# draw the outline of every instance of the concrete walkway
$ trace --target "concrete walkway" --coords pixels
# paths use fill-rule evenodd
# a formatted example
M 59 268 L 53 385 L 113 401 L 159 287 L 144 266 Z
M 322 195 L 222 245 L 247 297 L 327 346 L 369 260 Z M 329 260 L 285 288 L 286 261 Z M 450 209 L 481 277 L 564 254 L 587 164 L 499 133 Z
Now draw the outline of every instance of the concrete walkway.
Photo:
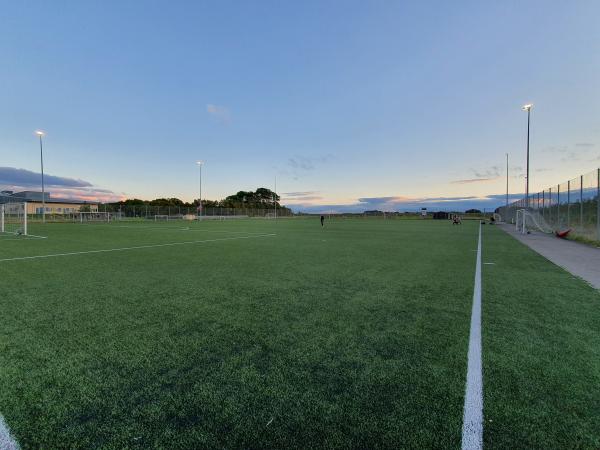
M 526 235 L 517 232 L 514 225 L 504 224 L 499 225 L 499 227 L 512 236 L 552 262 L 566 270 L 572 274 L 585 280 L 595 288 L 600 290 L 600 249 L 573 241 L 558 238 L 552 235 L 536 232 Z

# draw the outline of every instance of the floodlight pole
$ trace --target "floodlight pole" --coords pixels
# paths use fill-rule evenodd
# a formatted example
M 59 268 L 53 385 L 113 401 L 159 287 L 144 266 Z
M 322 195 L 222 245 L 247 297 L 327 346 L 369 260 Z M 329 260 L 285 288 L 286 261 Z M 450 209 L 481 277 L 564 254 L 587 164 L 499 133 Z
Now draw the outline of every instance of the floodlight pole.
M 41 130 L 36 132 L 39 138 L 40 148 L 41 175 L 42 198 L 42 208 L 43 206 L 42 217 L 43 223 L 45 223 L 45 214 L 46 210 L 45 203 L 45 192 L 44 175 L 43 152 L 43 147 L 42 138 L 44 134 Z
M 505 206 L 508 207 L 509 201 L 509 155 L 510 154 L 506 153 L 506 199 Z
M 523 106 L 523 110 L 527 111 L 527 153 L 526 160 L 527 158 L 526 165 L 526 208 L 529 208 L 529 178 L 530 170 L 529 166 L 530 158 L 530 117 L 531 109 L 533 105 L 532 104 L 528 104 Z
M 197 164 L 199 168 L 199 217 L 201 217 L 203 212 L 202 207 L 202 168 L 203 162 L 198 160 Z
M 277 189 L 277 179 L 275 174 L 274 194 L 274 215 L 275 221 L 277 218 L 277 193 L 276 195 Z

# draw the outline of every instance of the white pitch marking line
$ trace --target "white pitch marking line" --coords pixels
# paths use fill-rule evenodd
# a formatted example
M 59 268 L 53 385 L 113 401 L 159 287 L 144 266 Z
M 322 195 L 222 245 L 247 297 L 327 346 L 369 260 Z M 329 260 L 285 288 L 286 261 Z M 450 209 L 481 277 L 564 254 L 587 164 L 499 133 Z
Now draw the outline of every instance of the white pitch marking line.
M 483 386 L 482 363 L 481 326 L 481 223 L 479 229 L 478 244 L 472 310 L 469 341 L 467 374 L 463 417 L 462 440 L 462 450 L 481 450 L 483 446 Z
M 11 434 L 7 424 L 6 423 L 3 416 L 0 413 L 0 449 L 5 450 L 19 450 L 19 446 L 18 444 Z
M 262 237 L 272 237 L 277 235 L 275 234 L 262 234 L 264 235 L 241 236 L 202 240 L 178 242 L 173 243 L 155 244 L 130 247 L 94 250 L 75 252 L 41 255 L 20 257 L 0 259 L 0 262 L 4 262 L 22 260 L 39 259 L 63 256 L 68 256 L 88 254 L 113 252 L 143 249 L 195 244 L 232 240 L 257 238 Z
M 148 226 L 140 225 L 142 226 L 126 225 L 104 225 L 94 224 L 93 227 L 100 227 L 121 228 L 128 228 L 143 229 L 153 231 L 196 231 L 212 233 L 219 233 L 242 234 L 264 234 L 264 232 L 238 231 L 228 230 L 208 230 L 200 228 L 184 227 L 175 227 L 153 226 Z
M 20 237 L 13 237 L 17 235 L 10 235 L 6 236 L 4 235 L 0 235 L 0 241 L 24 240 L 46 239 L 48 237 L 33 235 L 28 235 L 30 234 L 26 235 L 20 235 Z

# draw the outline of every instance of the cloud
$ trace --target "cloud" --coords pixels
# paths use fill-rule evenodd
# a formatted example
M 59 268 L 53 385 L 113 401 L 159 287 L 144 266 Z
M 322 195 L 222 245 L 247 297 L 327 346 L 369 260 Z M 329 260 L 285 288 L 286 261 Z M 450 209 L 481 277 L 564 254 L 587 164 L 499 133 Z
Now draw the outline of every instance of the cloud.
M 495 165 L 490 167 L 483 170 L 476 169 L 472 168 L 470 170 L 473 174 L 475 178 L 469 178 L 451 181 L 450 184 L 467 184 L 485 182 L 492 181 L 497 179 L 501 176 L 503 168 L 499 166 Z
M 451 184 L 468 184 L 475 183 L 492 181 L 497 179 L 497 177 L 492 177 L 494 178 L 480 178 L 466 179 L 451 181 Z
M 0 167 L 0 185 L 8 185 L 33 186 L 38 187 L 41 182 L 41 174 L 32 171 L 10 167 Z M 79 187 L 91 187 L 92 184 L 83 180 L 56 176 L 45 174 L 44 177 L 45 184 L 48 186 Z
M 563 145 L 564 146 L 547 146 L 541 149 L 542 152 L 555 153 L 563 153 L 568 151 L 568 147 Z
M 358 213 L 369 210 L 392 211 L 417 211 L 424 207 L 431 211 L 439 210 L 454 211 L 462 211 L 472 208 L 491 210 L 504 205 L 506 198 L 506 194 L 495 194 L 482 197 L 470 196 L 442 197 L 432 197 L 414 198 L 399 196 L 389 196 L 360 198 L 349 204 L 317 204 L 309 202 L 287 205 L 297 212 L 322 213 L 334 213 L 349 212 Z M 509 202 L 515 201 L 523 197 L 523 194 L 509 194 Z
M 475 169 L 471 169 L 472 173 L 474 174 L 476 178 L 483 178 L 488 179 L 497 177 L 501 174 L 500 173 L 501 168 L 498 166 L 492 166 L 482 171 L 480 171 Z
M 301 192 L 293 192 L 283 193 L 280 195 L 287 197 L 301 197 L 309 195 L 317 194 L 319 192 L 317 191 L 305 191 Z
M 566 154 L 559 160 L 562 162 L 578 161 L 580 160 L 580 156 L 578 153 L 571 151 Z
M 62 198 L 76 200 L 101 201 L 103 202 L 120 200 L 123 196 L 118 195 L 110 190 L 96 187 L 91 183 L 84 180 L 45 174 L 44 179 L 46 188 L 54 198 Z M 10 167 L 0 167 L 0 190 L 22 191 L 29 190 L 41 191 L 41 174 L 32 171 Z
M 514 201 L 519 200 L 525 197 L 525 193 L 517 193 L 515 194 L 509 194 L 509 201 Z M 500 199 L 505 200 L 506 198 L 506 194 L 490 194 L 492 195 L 487 195 L 486 198 L 495 199 Z
M 302 204 L 305 202 L 315 202 L 322 201 L 324 197 L 318 196 L 303 196 L 305 197 L 287 198 L 289 199 L 284 198 L 283 200 L 285 201 L 287 205 L 298 204 Z
M 294 179 L 297 180 L 304 175 L 316 169 L 319 165 L 335 159 L 334 155 L 328 154 L 316 157 L 310 156 L 303 156 L 297 155 L 288 159 L 286 164 L 290 172 L 286 170 L 281 172 Z
M 387 197 L 377 197 L 359 198 L 357 202 L 369 204 L 392 203 L 400 203 L 410 201 L 414 201 L 415 199 L 407 197 L 397 196 L 391 196 Z
M 594 143 L 586 142 L 582 142 L 580 143 L 576 143 L 575 146 L 580 147 L 588 147 L 586 148 L 594 147 L 595 145 Z
M 285 193 L 281 194 L 283 200 L 289 203 L 294 203 L 311 202 L 316 201 L 323 200 L 323 197 L 319 195 L 319 191 L 304 191 L 302 192 L 293 192 Z
M 219 121 L 223 123 L 230 123 L 231 119 L 231 115 L 229 110 L 227 107 L 213 104 L 207 104 L 206 109 L 209 114 L 214 117 Z
M 296 156 L 296 157 L 288 159 L 288 166 L 295 170 L 312 171 L 315 167 L 313 161 L 309 158 L 304 157 L 300 156 Z

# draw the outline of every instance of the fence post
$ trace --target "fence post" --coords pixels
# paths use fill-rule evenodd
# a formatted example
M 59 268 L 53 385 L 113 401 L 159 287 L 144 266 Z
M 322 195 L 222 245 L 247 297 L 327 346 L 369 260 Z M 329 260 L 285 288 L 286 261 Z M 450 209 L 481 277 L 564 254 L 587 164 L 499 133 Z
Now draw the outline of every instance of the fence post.
M 597 197 L 596 195 L 597 203 L 597 238 L 600 242 L 600 168 L 598 168 L 597 171 Z
M 546 213 L 545 212 L 545 190 L 543 190 L 542 193 L 542 215 L 545 220 Z
M 549 188 L 548 209 L 548 218 L 547 220 L 551 221 L 552 217 L 551 205 L 552 203 L 552 188 Z
M 560 184 L 558 184 L 557 187 L 557 225 L 560 229 Z
M 24 208 L 24 212 L 23 233 L 24 235 L 28 235 L 28 221 L 27 212 L 28 206 L 27 202 L 24 202 L 23 206 Z
M 567 183 L 567 224 L 567 228 L 571 227 L 570 226 L 570 179 Z
M 580 178 L 580 227 L 582 231 L 583 229 L 583 175 L 581 175 Z

